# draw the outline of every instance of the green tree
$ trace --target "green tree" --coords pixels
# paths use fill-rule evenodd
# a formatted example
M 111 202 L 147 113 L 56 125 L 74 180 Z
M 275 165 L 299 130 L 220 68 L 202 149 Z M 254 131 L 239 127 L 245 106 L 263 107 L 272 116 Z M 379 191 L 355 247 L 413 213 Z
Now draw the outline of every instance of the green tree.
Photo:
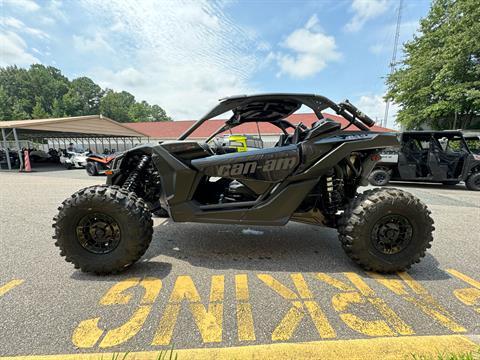
M 64 105 L 62 101 L 63 100 L 55 99 L 53 103 L 52 110 L 52 117 L 57 118 L 64 117 L 65 113 L 64 109 Z
M 60 70 L 53 67 L 36 64 L 32 64 L 29 69 L 20 68 L 15 66 L 0 67 L 0 120 L 14 120 L 34 118 L 90 115 L 102 113 L 107 116 L 120 122 L 137 121 L 161 121 L 170 119 L 159 105 L 149 105 L 146 101 L 136 102 L 134 96 L 126 91 L 118 92 L 111 90 L 103 91 L 99 85 L 87 77 L 80 77 L 71 81 L 62 74 Z
M 11 119 L 28 119 L 35 103 L 35 98 L 32 94 L 31 89 L 29 86 L 29 81 L 28 70 L 16 67 L 17 66 L 8 66 L 10 67 L 0 68 L 0 85 L 6 94 L 6 105 L 9 109 L 2 109 L 3 114 L 10 113 L 11 115 Z
M 141 102 L 137 102 L 131 105 L 128 111 L 128 114 L 130 121 L 135 122 L 141 122 L 152 121 L 151 112 L 151 108 L 150 106 L 147 102 L 143 101 Z
M 151 106 L 145 100 L 141 102 L 137 102 L 131 105 L 128 112 L 129 117 L 131 122 L 137 122 L 160 121 L 169 121 L 172 119 L 167 116 L 165 110 L 160 107 L 161 106 L 155 105 Z
M 52 110 L 54 99 L 60 99 L 64 94 L 68 92 L 70 84 L 67 78 L 61 74 L 60 70 L 50 66 L 46 67 L 43 65 L 35 64 L 30 67 L 28 74 L 30 91 L 30 99 L 31 97 L 36 105 L 36 97 L 41 97 L 44 110 L 49 114 Z
M 73 80 L 71 83 L 68 92 L 64 95 L 62 100 L 64 104 L 66 114 L 72 116 L 99 114 L 99 105 L 102 94 L 102 89 L 88 77 L 81 77 Z
M 47 118 L 48 116 L 48 114 L 45 110 L 42 104 L 42 101 L 41 97 L 36 97 L 36 100 L 35 105 L 32 111 L 32 118 L 34 119 L 38 119 Z
M 131 121 L 129 114 L 129 110 L 132 105 L 135 104 L 135 99 L 133 95 L 125 91 L 120 92 L 116 92 L 110 89 L 107 89 L 104 96 L 100 99 L 100 113 L 116 121 L 121 122 L 127 122 Z
M 30 105 L 28 100 L 24 99 L 21 99 L 16 101 L 12 107 L 12 115 L 11 119 L 16 120 L 21 120 L 30 119 L 31 117 L 30 113 L 26 110 Z
M 7 92 L 4 90 L 3 86 L 0 86 L 0 120 L 7 120 L 11 118 L 11 110 L 12 110 L 10 105 Z
M 407 42 L 404 46 L 405 57 L 398 69 L 387 78 L 388 91 L 386 97 L 400 105 L 401 109 L 398 114 L 397 121 L 408 129 L 418 128 L 427 125 L 437 129 L 460 128 L 469 128 L 478 123 L 480 116 L 480 10 L 477 0 L 434 0 L 427 16 L 420 21 L 420 29 L 412 41 Z M 455 114 L 458 118 L 455 124 Z
M 151 108 L 151 114 L 153 121 L 172 121 L 172 119 L 166 114 L 165 110 L 158 105 L 152 105 Z

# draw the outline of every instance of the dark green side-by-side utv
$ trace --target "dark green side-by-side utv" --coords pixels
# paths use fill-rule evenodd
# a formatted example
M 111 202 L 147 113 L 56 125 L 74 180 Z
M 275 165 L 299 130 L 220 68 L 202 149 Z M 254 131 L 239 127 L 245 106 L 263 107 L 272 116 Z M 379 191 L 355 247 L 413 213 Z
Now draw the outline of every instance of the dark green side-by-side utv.
M 310 94 L 266 94 L 226 98 L 175 141 L 140 146 L 116 156 L 106 185 L 88 187 L 77 192 L 63 202 L 54 220 L 56 244 L 65 258 L 83 271 L 104 274 L 121 271 L 133 264 L 145 253 L 152 238 L 152 213 L 162 212 L 175 222 L 192 222 L 221 224 L 282 226 L 292 221 L 338 229 L 342 246 L 350 258 L 366 269 L 383 272 L 393 272 L 406 269 L 423 257 L 432 240 L 433 222 L 426 206 L 410 193 L 395 189 L 374 189 L 358 194 L 357 187 L 367 185 L 370 173 L 379 159 L 381 150 L 399 144 L 395 134 L 369 132 L 374 122 L 349 102 L 336 103 L 322 96 Z M 226 151 L 215 137 L 248 122 L 269 122 L 282 132 L 275 147 L 233 153 Z M 204 142 L 188 141 L 187 137 L 206 121 L 231 110 L 234 114 Z M 290 124 L 286 119 L 303 105 L 310 107 L 319 119 L 310 127 Z M 321 112 L 328 107 L 349 121 L 348 127 L 356 127 L 357 131 L 347 131 L 338 123 L 325 118 Z

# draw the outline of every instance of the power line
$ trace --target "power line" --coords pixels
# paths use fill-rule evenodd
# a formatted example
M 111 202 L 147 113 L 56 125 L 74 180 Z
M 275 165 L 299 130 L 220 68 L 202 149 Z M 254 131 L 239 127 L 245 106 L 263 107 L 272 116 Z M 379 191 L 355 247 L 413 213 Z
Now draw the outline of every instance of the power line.
M 394 41 L 394 45 L 392 57 L 390 64 L 390 74 L 394 73 L 396 63 L 396 59 L 398 46 L 400 29 L 401 19 L 403 0 L 399 0 L 399 3 L 397 17 L 396 29 Z M 388 116 L 390 103 L 390 100 L 387 99 L 386 101 L 384 118 L 383 125 L 385 127 L 387 127 Z

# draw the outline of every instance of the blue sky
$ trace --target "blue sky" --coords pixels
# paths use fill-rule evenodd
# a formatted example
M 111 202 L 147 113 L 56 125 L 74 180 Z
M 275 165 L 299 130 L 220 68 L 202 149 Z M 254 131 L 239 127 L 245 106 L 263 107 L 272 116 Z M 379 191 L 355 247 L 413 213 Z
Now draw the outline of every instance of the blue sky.
M 89 76 L 103 87 L 130 91 L 137 99 L 159 104 L 176 119 L 194 119 L 202 115 L 221 97 L 244 93 L 267 92 L 305 92 L 322 94 L 338 101 L 347 97 L 373 117 L 382 118 L 384 110 L 382 96 L 385 91 L 384 80 L 392 54 L 398 0 L 245 1 L 194 1 L 68 0 L 0 0 L 0 66 L 16 64 L 24 67 L 34 62 L 57 66 L 67 77 Z M 429 0 L 404 0 L 400 42 L 411 39 L 417 28 L 419 20 L 427 14 L 430 4 Z M 393 126 L 397 107 L 393 106 L 388 126 Z

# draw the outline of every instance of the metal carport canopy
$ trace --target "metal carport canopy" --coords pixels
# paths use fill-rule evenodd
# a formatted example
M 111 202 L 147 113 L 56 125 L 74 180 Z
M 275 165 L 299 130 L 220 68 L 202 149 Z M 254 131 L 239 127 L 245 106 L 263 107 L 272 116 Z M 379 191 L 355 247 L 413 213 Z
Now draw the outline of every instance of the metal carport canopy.
M 84 116 L 27 120 L 0 121 L 0 127 L 4 146 L 7 150 L 7 139 L 12 134 L 19 149 L 19 140 L 38 138 L 49 138 L 72 137 L 76 138 L 131 137 L 148 137 L 148 135 L 130 128 L 107 117 L 100 115 L 90 115 Z M 6 152 L 6 157 L 9 169 L 11 169 L 10 160 Z M 22 154 L 18 148 L 20 161 L 22 164 Z
M 84 116 L 28 120 L 0 121 L 0 129 L 15 129 L 19 138 L 59 137 L 65 136 L 84 137 L 104 136 L 115 137 L 148 137 L 148 135 L 132 129 L 125 125 L 101 115 L 90 115 Z

